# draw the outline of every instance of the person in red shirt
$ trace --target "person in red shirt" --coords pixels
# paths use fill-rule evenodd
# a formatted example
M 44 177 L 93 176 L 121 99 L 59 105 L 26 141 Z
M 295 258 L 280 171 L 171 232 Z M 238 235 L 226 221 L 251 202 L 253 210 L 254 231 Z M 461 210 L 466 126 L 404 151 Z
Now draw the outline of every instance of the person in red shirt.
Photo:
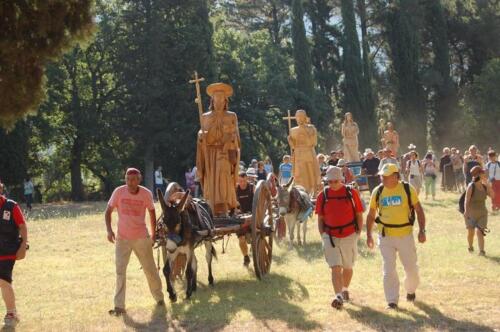
M 4 319 L 5 325 L 11 327 L 16 325 L 19 321 L 16 310 L 14 291 L 12 285 L 12 274 L 15 261 L 23 259 L 26 255 L 27 241 L 28 234 L 25 220 L 20 207 L 17 203 L 0 194 L 0 286 L 7 313 Z M 0 187 L 4 186 L 0 182 Z
M 348 288 L 353 275 L 353 268 L 357 253 L 357 244 L 358 236 L 363 225 L 363 207 L 358 192 L 343 184 L 343 173 L 340 167 L 330 166 L 327 170 L 325 179 L 329 185 L 317 196 L 316 207 L 316 213 L 318 216 L 318 227 L 323 243 L 325 258 L 332 271 L 332 282 L 335 293 L 331 306 L 336 309 L 341 309 L 344 301 L 349 301 L 349 293 Z

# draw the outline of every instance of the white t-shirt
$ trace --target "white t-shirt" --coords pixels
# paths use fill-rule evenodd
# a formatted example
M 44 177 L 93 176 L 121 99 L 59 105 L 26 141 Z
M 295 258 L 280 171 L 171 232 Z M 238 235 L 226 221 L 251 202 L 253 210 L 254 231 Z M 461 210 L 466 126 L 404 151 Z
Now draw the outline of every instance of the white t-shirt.
M 491 181 L 493 179 L 499 181 L 500 181 L 500 166 L 498 161 L 496 162 L 488 162 L 486 166 L 488 173 L 488 177 Z
M 158 185 L 163 185 L 163 179 L 162 172 L 158 170 L 156 170 L 154 174 L 155 180 L 155 184 Z
M 419 176 L 420 174 L 420 162 L 417 160 L 413 161 L 409 160 L 408 163 L 407 167 L 409 168 L 409 173 L 410 175 Z

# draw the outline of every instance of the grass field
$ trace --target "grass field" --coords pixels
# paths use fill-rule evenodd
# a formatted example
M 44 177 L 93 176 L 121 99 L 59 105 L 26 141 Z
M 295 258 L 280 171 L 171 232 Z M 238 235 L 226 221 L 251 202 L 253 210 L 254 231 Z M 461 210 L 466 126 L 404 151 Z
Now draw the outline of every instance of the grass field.
M 463 220 L 456 210 L 457 195 L 440 193 L 436 202 L 424 202 L 428 223 L 427 231 L 428 243 L 418 246 L 419 262 L 422 280 L 415 305 L 406 303 L 402 288 L 399 312 L 386 312 L 382 286 L 381 259 L 378 249 L 371 251 L 360 241 L 360 252 L 350 290 L 354 300 L 339 312 L 333 311 L 330 304 L 333 293 L 328 270 L 314 222 L 310 220 L 307 245 L 289 251 L 286 245 L 276 246 L 271 273 L 265 280 L 259 282 L 254 278 L 253 270 L 244 268 L 235 236 L 231 237 L 226 254 L 222 254 L 220 242 L 216 246 L 220 258 L 214 264 L 215 288 L 208 287 L 204 248 L 197 249 L 200 265 L 198 278 L 200 286 L 191 301 L 185 300 L 182 283 L 176 285 L 180 295 L 178 303 L 157 309 L 149 293 L 145 278 L 134 256 L 128 268 L 127 308 L 128 314 L 122 318 L 111 317 L 106 313 L 113 305 L 114 281 L 114 247 L 106 241 L 103 212 L 106 203 L 39 206 L 33 211 L 29 223 L 31 249 L 26 260 L 18 262 L 13 273 L 18 307 L 22 322 L 17 327 L 17 331 L 121 331 L 125 330 L 152 331 L 172 330 L 277 331 L 290 330 L 419 331 L 500 331 L 500 216 L 494 216 L 489 219 L 490 233 L 486 238 L 486 257 L 468 253 Z M 2 302 L 0 312 L 5 312 Z

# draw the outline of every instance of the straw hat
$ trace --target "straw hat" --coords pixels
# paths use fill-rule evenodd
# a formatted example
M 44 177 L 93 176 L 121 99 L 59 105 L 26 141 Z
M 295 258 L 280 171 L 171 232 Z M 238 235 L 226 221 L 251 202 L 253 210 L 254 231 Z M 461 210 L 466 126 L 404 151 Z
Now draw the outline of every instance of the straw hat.
M 207 93 L 211 98 L 215 92 L 223 92 L 226 97 L 231 97 L 233 94 L 233 88 L 229 85 L 225 83 L 213 83 L 208 86 L 206 90 Z

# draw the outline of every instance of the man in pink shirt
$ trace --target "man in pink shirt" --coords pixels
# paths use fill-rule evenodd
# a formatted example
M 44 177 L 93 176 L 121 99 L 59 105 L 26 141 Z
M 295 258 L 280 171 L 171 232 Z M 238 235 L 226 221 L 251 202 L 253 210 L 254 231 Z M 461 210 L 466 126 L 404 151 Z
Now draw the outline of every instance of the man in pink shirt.
M 138 259 L 146 276 L 151 293 L 158 305 L 164 305 L 164 296 L 162 290 L 161 280 L 155 265 L 152 247 L 154 243 L 154 231 L 156 227 L 156 215 L 151 191 L 144 187 L 139 185 L 142 179 L 140 171 L 134 168 L 129 168 L 126 172 L 126 184 L 115 189 L 109 201 L 105 214 L 108 241 L 112 243 L 116 242 L 115 251 L 116 277 L 116 288 L 114 300 L 114 309 L 109 311 L 110 314 L 119 315 L 125 313 L 126 271 L 132 250 Z M 111 214 L 116 207 L 118 214 L 118 228 L 116 237 L 111 225 Z M 149 213 L 153 238 L 149 236 L 145 221 L 147 209 Z

